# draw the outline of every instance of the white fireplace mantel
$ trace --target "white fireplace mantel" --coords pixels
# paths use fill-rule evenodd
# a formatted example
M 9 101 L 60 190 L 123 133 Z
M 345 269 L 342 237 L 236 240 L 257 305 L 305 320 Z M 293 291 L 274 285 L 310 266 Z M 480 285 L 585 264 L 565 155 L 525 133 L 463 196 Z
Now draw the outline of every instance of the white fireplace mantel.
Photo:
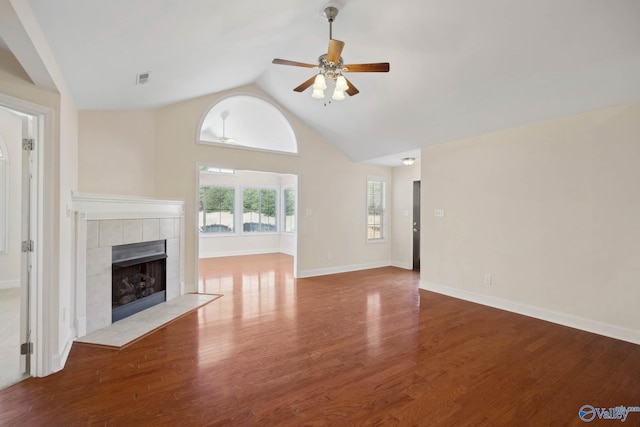
M 110 264 L 111 248 L 116 245 L 156 240 L 166 240 L 168 257 L 167 266 L 167 301 L 184 294 L 184 203 L 180 200 L 163 200 L 140 197 L 90 194 L 72 194 L 72 204 L 76 225 L 76 302 L 75 319 L 77 336 L 81 337 L 94 330 L 110 325 L 111 291 L 104 276 L 108 275 L 110 281 Z M 103 259 L 96 274 L 96 252 L 102 253 L 102 258 L 109 258 L 109 269 Z M 94 291 L 98 294 L 88 294 Z M 95 302 L 98 295 L 99 301 Z
M 149 218 L 150 213 L 155 218 L 182 216 L 184 215 L 184 201 L 180 200 L 164 200 L 142 197 L 90 194 L 72 194 L 73 210 L 80 213 L 85 213 L 87 220 Z

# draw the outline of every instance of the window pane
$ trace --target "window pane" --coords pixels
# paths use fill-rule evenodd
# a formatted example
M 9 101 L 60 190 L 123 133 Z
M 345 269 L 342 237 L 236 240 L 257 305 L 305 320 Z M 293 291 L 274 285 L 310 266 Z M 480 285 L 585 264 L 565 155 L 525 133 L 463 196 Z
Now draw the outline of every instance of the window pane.
M 250 231 L 258 231 L 259 223 L 259 208 L 260 204 L 259 201 L 259 189 L 252 189 L 248 188 L 243 190 L 243 231 L 247 232 Z
M 276 190 L 270 189 L 262 189 L 261 192 L 261 231 L 277 231 L 276 218 Z
M 293 233 L 295 230 L 295 212 L 296 198 L 295 189 L 291 188 L 284 189 L 284 207 L 285 211 L 284 216 L 284 231 Z
M 235 192 L 233 188 L 223 187 L 200 187 L 200 207 L 199 224 L 201 233 L 229 233 L 234 231 L 234 210 Z
M 367 231 L 367 237 L 369 240 L 384 239 L 384 226 L 383 222 L 384 216 L 385 183 L 381 181 L 368 181 L 368 192 L 367 196 L 368 204 Z
M 277 193 L 275 189 L 258 189 L 248 188 L 243 190 L 243 232 L 273 232 L 277 231 L 277 225 L 276 221 L 277 213 Z

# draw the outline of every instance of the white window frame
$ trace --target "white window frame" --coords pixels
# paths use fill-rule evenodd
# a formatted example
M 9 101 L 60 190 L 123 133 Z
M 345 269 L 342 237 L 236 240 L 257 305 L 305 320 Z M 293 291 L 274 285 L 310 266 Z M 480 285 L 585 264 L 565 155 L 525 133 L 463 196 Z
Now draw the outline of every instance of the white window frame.
M 256 235 L 279 234 L 281 233 L 280 220 L 280 186 L 270 186 L 248 185 L 246 186 L 242 186 L 240 190 L 240 210 L 241 214 L 239 218 L 239 225 L 238 230 L 243 235 Z M 276 199 L 275 204 L 276 209 L 275 222 L 276 230 L 272 231 L 244 231 L 244 189 L 269 190 L 274 190 Z
M 205 187 L 210 188 L 214 187 L 232 189 L 234 193 L 234 202 L 233 225 L 233 231 L 229 232 L 206 232 L 200 231 L 198 226 L 198 233 L 200 237 L 215 237 L 234 236 L 238 235 L 238 230 L 237 226 L 238 222 L 237 218 L 238 200 L 238 195 L 237 186 L 231 185 L 218 184 L 216 185 L 200 185 L 198 189 Z M 198 197 L 198 205 L 201 202 L 200 197 Z M 197 214 L 201 214 L 200 210 Z
M 388 231 L 388 199 L 388 183 L 386 177 L 376 176 L 367 176 L 365 191 L 365 234 L 367 243 L 381 243 L 387 241 Z M 382 183 L 382 212 L 380 216 L 381 223 L 380 228 L 381 237 L 377 238 L 369 238 L 369 187 L 371 182 L 378 182 Z
M 280 213 L 281 221 L 281 233 L 291 235 L 296 234 L 297 230 L 297 218 L 298 214 L 297 209 L 297 201 L 298 195 L 296 186 L 292 185 L 282 186 L 281 193 L 281 209 Z M 293 231 L 286 231 L 286 203 L 285 192 L 288 190 L 293 190 L 295 195 L 294 212 L 294 226 Z

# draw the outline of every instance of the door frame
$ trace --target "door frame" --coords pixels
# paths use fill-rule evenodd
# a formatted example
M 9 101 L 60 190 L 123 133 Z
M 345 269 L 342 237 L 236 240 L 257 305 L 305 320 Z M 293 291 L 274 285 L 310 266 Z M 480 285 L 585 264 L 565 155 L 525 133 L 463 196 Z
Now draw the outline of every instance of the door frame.
M 200 183 L 201 173 L 200 168 L 204 166 L 221 167 L 225 167 L 231 169 L 262 173 L 267 173 L 277 175 L 290 175 L 295 177 L 296 202 L 295 209 L 295 245 L 293 259 L 293 277 L 298 279 L 298 261 L 299 235 L 299 202 L 300 198 L 299 191 L 299 175 L 293 172 L 289 173 L 285 172 L 273 172 L 255 169 L 256 168 L 236 168 L 229 166 L 222 166 L 213 162 L 201 161 L 197 161 L 195 169 L 195 183 L 194 202 L 193 206 L 195 214 L 190 217 L 194 222 L 193 229 L 195 233 L 195 241 L 193 245 L 195 249 L 195 260 L 194 265 L 196 288 L 197 292 L 203 292 L 203 286 L 200 282 L 200 269 L 199 265 L 200 261 L 200 234 L 198 229 L 200 198 Z M 282 209 L 281 190 L 278 196 L 278 210 Z M 281 230 L 281 224 L 278 222 L 278 230 Z M 240 206 L 242 201 L 240 199 Z
M 33 158 L 35 164 L 33 182 L 35 192 L 31 215 L 35 216 L 31 233 L 34 246 L 32 257 L 32 280 L 29 287 L 28 320 L 31 331 L 30 340 L 33 344 L 33 352 L 31 356 L 31 368 L 29 374 L 33 376 L 44 376 L 51 373 L 50 346 L 47 339 L 55 331 L 58 322 L 52 323 L 55 319 L 54 314 L 58 306 L 53 286 L 44 287 L 44 277 L 48 277 L 50 284 L 56 283 L 54 257 L 43 255 L 55 253 L 54 248 L 55 213 L 54 157 L 52 147 L 54 132 L 53 120 L 54 110 L 31 102 L 0 93 L 0 105 L 9 109 L 32 116 L 35 127 Z
M 421 206 L 421 180 L 415 180 L 412 184 L 412 269 L 415 271 L 420 271 L 420 258 L 421 222 L 420 218 Z

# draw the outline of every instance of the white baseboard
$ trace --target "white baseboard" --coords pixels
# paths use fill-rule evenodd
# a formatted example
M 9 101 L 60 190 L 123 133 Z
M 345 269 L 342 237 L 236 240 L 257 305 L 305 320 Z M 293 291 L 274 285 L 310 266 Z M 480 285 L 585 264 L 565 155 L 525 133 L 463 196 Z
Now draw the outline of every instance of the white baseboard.
M 65 345 L 61 353 L 55 354 L 51 357 L 51 363 L 50 365 L 51 369 L 50 373 L 54 373 L 59 371 L 63 369 L 65 365 L 71 350 L 74 339 L 75 341 L 76 332 L 74 328 L 69 329 L 67 337 L 65 341 Z
M 305 270 L 298 270 L 298 278 L 305 278 L 319 276 L 342 273 L 363 270 L 384 267 L 390 266 L 392 264 L 388 261 L 381 262 L 377 262 L 371 263 L 340 266 L 319 269 Z
M 262 254 L 273 253 L 277 253 L 281 252 L 279 248 L 272 248 L 270 249 L 262 249 L 254 250 L 250 249 L 242 250 L 231 251 L 209 252 L 201 253 L 199 257 L 200 259 L 207 258 L 212 258 L 233 256 L 256 255 Z
M 473 293 L 469 291 L 437 284 L 427 281 L 421 280 L 419 285 L 420 289 L 426 290 L 468 301 L 543 320 L 577 329 L 613 338 L 629 342 L 640 345 L 640 331 L 628 329 L 622 327 L 571 315 L 552 311 L 495 297 Z
M 409 270 L 413 270 L 413 265 L 410 263 L 399 261 L 391 261 L 391 265 L 395 267 L 396 267 Z
M 0 281 L 0 290 L 9 289 L 20 288 L 21 284 L 21 283 L 20 279 L 16 280 L 10 280 Z

